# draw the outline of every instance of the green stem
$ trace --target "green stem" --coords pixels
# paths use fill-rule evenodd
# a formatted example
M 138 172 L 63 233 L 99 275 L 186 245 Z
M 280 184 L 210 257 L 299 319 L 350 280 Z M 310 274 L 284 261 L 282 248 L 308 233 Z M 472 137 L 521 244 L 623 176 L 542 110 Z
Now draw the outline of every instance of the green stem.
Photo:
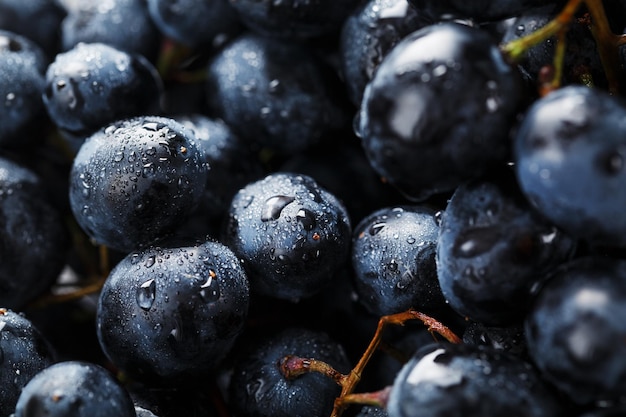
M 573 19 L 574 15 L 584 0 L 570 0 L 559 14 L 546 25 L 532 33 L 504 44 L 501 48 L 503 54 L 509 58 L 511 62 L 517 62 L 524 56 L 529 49 L 549 38 L 568 28 Z

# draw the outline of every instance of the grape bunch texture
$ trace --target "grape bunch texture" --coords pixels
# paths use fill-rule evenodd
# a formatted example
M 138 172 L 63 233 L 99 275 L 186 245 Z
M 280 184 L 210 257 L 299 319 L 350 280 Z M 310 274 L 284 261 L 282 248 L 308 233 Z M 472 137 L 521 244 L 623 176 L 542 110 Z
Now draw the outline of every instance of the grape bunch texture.
M 626 415 L 626 2 L 622 0 L 253 0 L 0 0 L 0 417 L 505 417 L 601 417 Z

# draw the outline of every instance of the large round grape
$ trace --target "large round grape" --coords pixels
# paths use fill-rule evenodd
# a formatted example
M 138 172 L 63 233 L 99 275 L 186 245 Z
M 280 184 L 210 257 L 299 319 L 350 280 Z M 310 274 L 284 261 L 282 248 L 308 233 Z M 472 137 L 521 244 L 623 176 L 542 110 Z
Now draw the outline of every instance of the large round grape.
M 338 270 L 348 262 L 352 228 L 346 209 L 336 197 L 318 184 L 312 177 L 291 172 L 275 172 L 242 188 L 233 198 L 224 227 L 223 240 L 243 262 L 254 292 L 268 296 L 282 299 L 295 300 L 313 295 L 332 282 Z
M 116 366 L 135 378 L 149 384 L 172 386 L 215 369 L 230 350 L 241 331 L 248 313 L 249 289 L 247 277 L 239 261 L 227 247 L 217 242 L 184 243 L 176 241 L 129 254 L 114 268 L 105 283 L 100 295 L 96 317 L 99 342 L 104 352 Z
M 559 404 L 558 398 L 530 363 L 510 354 L 484 346 L 470 345 L 430 344 L 417 350 L 414 355 L 404 366 L 395 379 L 390 394 L 387 409 L 390 417 L 447 417 L 452 416 L 475 417 L 499 417 L 509 415 L 521 417 L 553 417 L 563 415 L 564 406 Z
M 546 379 L 550 381 L 576 403 L 585 404 L 620 402 L 626 390 L 626 322 L 622 319 L 626 314 L 626 261 L 597 256 L 578 259 L 564 265 L 540 291 L 537 299 L 526 320 L 526 336 L 529 354 Z
M 623 101 L 601 90 L 582 86 L 568 86 L 555 91 L 534 103 L 526 114 L 514 139 L 515 167 L 520 187 L 533 206 L 547 218 L 574 236 L 597 245 L 608 246 L 626 246 L 626 217 L 623 209 L 626 205 L 626 157 L 626 107 Z
M 508 133 L 514 121 L 522 96 L 519 73 L 508 64 L 486 31 L 452 22 L 428 26 L 407 36 L 393 48 L 383 60 L 364 92 L 357 129 L 371 164 L 378 173 L 412 200 L 423 200 L 435 194 L 451 191 L 462 182 L 481 175 L 491 166 L 505 164 L 510 152 Z
M 74 160 L 70 175 L 70 202 L 73 213 L 78 223 L 89 236 L 99 243 L 124 252 L 129 252 L 147 244 L 169 232 L 178 225 L 182 224 L 185 217 L 192 212 L 201 199 L 207 180 L 208 167 L 195 143 L 195 137 L 192 131 L 170 118 L 151 116 L 144 116 L 112 123 L 86 139 Z
M 44 369 L 32 377 L 21 393 L 16 406 L 14 417 L 32 417 L 37 416 L 60 417 L 135 417 L 136 413 L 130 395 L 115 376 L 101 366 L 93 363 L 69 360 L 57 363 Z

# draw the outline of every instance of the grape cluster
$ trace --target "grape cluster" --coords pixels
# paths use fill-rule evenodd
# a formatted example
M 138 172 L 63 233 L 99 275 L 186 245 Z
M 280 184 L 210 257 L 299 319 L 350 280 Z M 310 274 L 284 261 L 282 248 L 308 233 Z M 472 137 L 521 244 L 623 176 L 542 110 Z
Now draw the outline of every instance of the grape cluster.
M 0 9 L 0 417 L 270 417 L 418 417 L 464 416 L 586 417 L 626 415 L 626 49 L 626 2 L 615 0 L 510 1 L 404 0 L 27 0 L 1 0 Z

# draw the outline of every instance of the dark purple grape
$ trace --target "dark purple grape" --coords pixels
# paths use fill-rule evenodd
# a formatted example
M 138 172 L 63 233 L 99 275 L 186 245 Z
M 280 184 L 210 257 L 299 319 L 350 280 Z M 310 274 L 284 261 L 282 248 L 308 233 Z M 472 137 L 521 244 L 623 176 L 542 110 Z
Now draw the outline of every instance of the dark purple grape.
M 564 405 L 559 404 L 559 399 L 545 383 L 531 364 L 507 353 L 482 346 L 466 345 L 431 344 L 418 350 L 397 376 L 391 391 L 387 410 L 390 417 L 408 417 L 412 416 L 437 417 L 453 416 L 474 417 L 499 417 L 511 415 L 522 417 L 554 417 L 566 415 Z
M 34 142 L 30 136 L 40 117 L 45 114 L 41 98 L 45 83 L 44 73 L 47 61 L 40 47 L 26 37 L 4 30 L 0 30 L 0 148 L 22 148 Z
M 157 57 L 161 40 L 160 32 L 150 17 L 146 0 L 60 0 L 68 12 L 61 25 L 62 50 L 68 50 L 80 43 L 104 43 L 120 50 L 141 55 L 152 61 Z
M 0 264 L 0 306 L 6 308 L 21 309 L 29 302 L 49 289 L 56 280 L 66 262 L 70 241 L 66 224 L 59 209 L 49 200 L 43 181 L 32 171 L 4 157 L 0 157 L 0 231 L 0 251 L 3 260 Z
M 122 252 L 129 252 L 164 236 L 183 223 L 184 218 L 192 212 L 200 201 L 207 181 L 207 166 L 192 131 L 170 118 L 151 116 L 143 116 L 113 123 L 88 137 L 75 157 L 70 175 L 70 204 L 75 218 L 84 231 L 97 242 Z
M 412 308 L 426 312 L 433 312 L 445 307 L 445 302 L 438 283 L 435 260 L 439 228 L 435 218 L 435 211 L 425 206 L 397 206 L 378 209 L 360 222 L 354 229 L 351 256 L 356 291 L 362 304 L 373 314 L 378 316 L 398 313 Z
M 601 402 L 607 404 L 622 401 L 626 387 L 626 323 L 622 318 L 626 313 L 626 261 L 602 257 L 589 257 L 575 260 L 562 266 L 538 293 L 537 299 L 527 318 L 526 325 L 526 335 L 529 354 L 546 379 L 552 383 L 574 402 L 581 405 L 589 405 Z
M 534 211 L 519 190 L 511 172 L 507 171 L 462 185 L 455 191 L 442 215 L 437 246 L 437 276 L 444 295 L 452 308 L 462 315 L 490 326 L 498 326 L 516 323 L 523 319 L 528 309 L 533 288 L 544 279 L 545 275 L 573 255 L 576 245 L 576 241 Z
M 347 372 L 349 364 L 342 347 L 323 332 L 313 331 L 306 328 L 291 327 L 258 340 L 237 356 L 229 385 L 229 402 L 238 417 L 327 417 L 332 410 L 334 399 L 340 394 L 340 387 L 331 379 L 318 373 L 308 373 L 292 379 L 287 379 L 282 373 L 279 367 L 281 360 L 288 355 L 294 355 L 304 358 L 314 358 L 328 363 L 340 372 Z
M 340 1 L 328 0 L 305 1 L 301 0 L 270 0 L 266 1 L 250 0 L 228 0 L 238 13 L 240 19 L 250 29 L 265 36 L 276 37 L 286 39 L 294 39 L 298 41 L 320 37 L 338 32 L 344 20 L 358 4 L 360 0 L 344 0 Z
M 174 241 L 131 253 L 120 261 L 107 278 L 100 295 L 96 319 L 98 336 L 103 351 L 116 366 L 133 377 L 149 385 L 177 386 L 216 369 L 229 352 L 243 328 L 249 306 L 249 283 L 239 261 L 229 249 L 221 243 L 210 241 L 191 243 Z
M 58 417 L 136 417 L 135 409 L 128 393 L 118 380 L 106 369 L 93 363 L 76 361 L 63 361 L 50 366 L 37 373 L 26 385 L 20 395 L 15 411 L 14 417 L 33 417 L 37 416 Z
M 514 17 L 531 8 L 545 5 L 549 3 L 561 3 L 557 1 L 535 0 L 474 0 L 470 1 L 456 0 L 408 0 L 411 5 L 419 11 L 428 13 L 435 19 L 451 15 L 473 19 L 479 22 L 489 22 Z
M 155 24 L 164 35 L 186 46 L 196 48 L 200 47 L 215 46 L 222 42 L 223 37 L 229 38 L 241 30 L 238 16 L 228 0 L 147 0 L 149 14 Z
M 230 42 L 210 61 L 207 71 L 207 97 L 213 112 L 220 117 L 250 146 L 265 147 L 280 153 L 289 154 L 304 150 L 317 143 L 328 134 L 349 125 L 347 113 L 341 105 L 328 68 L 307 48 L 281 40 L 272 39 L 249 33 L 244 33 Z
M 108 124 L 120 119 L 152 113 L 159 108 L 159 100 L 162 88 L 161 80 L 155 68 L 143 56 L 130 54 L 103 43 L 80 43 L 68 51 L 57 54 L 54 61 L 49 66 L 46 72 L 46 83 L 43 101 L 50 117 L 58 128 L 75 136 L 85 137 Z
M 339 49 L 342 74 L 348 89 L 348 94 L 353 104 L 360 106 L 364 90 L 384 56 L 404 37 L 410 33 L 424 26 L 428 23 L 420 18 L 419 13 L 405 0 L 370 0 L 364 2 L 350 14 L 342 26 Z
M 321 187 L 310 177 L 295 173 L 277 172 L 247 185 L 236 194 L 231 204 L 225 226 L 223 240 L 243 261 L 251 283 L 252 290 L 264 295 L 278 298 L 295 300 L 312 295 L 331 283 L 334 275 L 348 260 L 351 235 L 351 224 L 345 208 L 333 195 Z
M 626 106 L 622 100 L 599 89 L 580 86 L 566 86 L 534 102 L 524 117 L 514 139 L 515 168 L 520 188 L 532 205 L 545 217 L 575 237 L 580 238 L 594 245 L 620 247 L 626 246 L 626 218 L 623 214 L 622 206 L 626 205 L 626 163 L 626 125 L 622 122 L 626 116 Z
M 26 383 L 39 372 L 51 365 L 55 361 L 54 353 L 48 342 L 30 320 L 21 314 L 0 307 L 0 387 L 0 416 L 5 417 L 10 415 L 14 410 L 19 396 Z
M 484 173 L 491 167 L 506 164 L 510 149 L 508 137 L 521 101 L 522 95 L 519 73 L 507 63 L 489 34 L 483 30 L 456 23 L 447 22 L 426 27 L 407 36 L 386 55 L 366 88 L 356 128 L 371 163 L 375 170 L 411 200 L 420 201 L 440 193 L 450 192 L 460 184 Z
M 31 0 L 27 1 L 19 0 L 3 0 L 0 4 L 0 29 L 17 33 L 35 42 L 44 52 L 50 59 L 57 53 L 60 48 L 60 25 L 66 13 L 65 9 L 55 0 Z

